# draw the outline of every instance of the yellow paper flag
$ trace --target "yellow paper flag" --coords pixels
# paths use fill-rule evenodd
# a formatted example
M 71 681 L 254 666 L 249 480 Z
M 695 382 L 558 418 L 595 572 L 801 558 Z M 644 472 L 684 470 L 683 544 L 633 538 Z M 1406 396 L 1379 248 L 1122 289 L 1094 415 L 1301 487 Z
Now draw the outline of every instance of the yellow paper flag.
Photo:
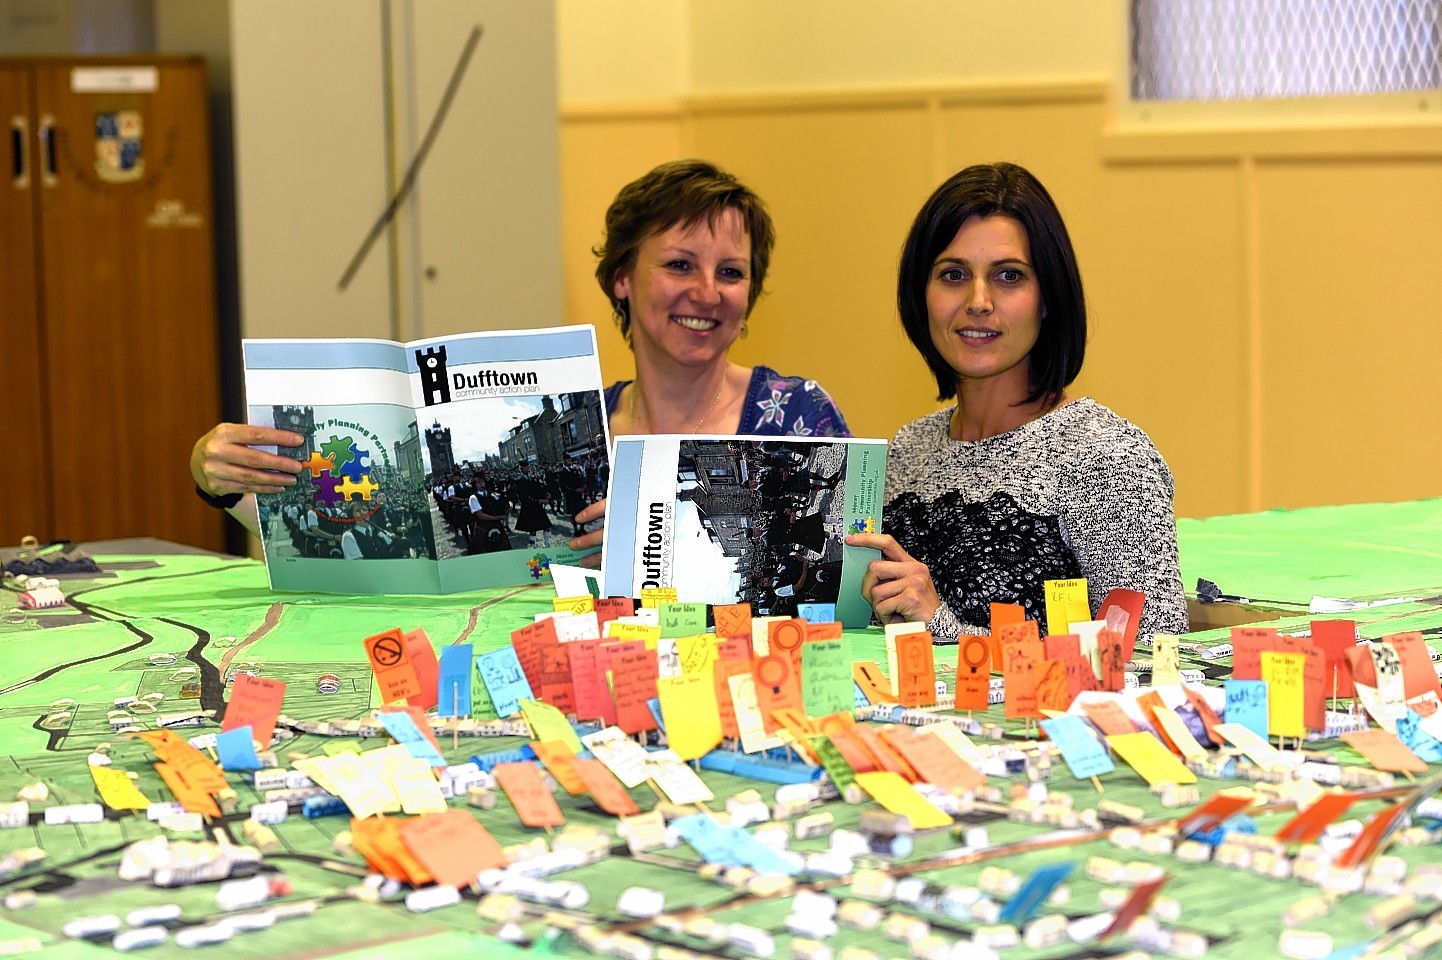
M 1240 723 L 1223 723 L 1215 725 L 1214 730 L 1264 770 L 1273 770 L 1287 766 L 1285 758 L 1279 751 L 1251 729 Z
M 1087 579 L 1082 578 L 1059 580 L 1049 580 L 1044 582 L 1045 607 L 1048 633 L 1052 635 L 1063 635 L 1071 632 L 1069 627 L 1071 623 L 1087 622 L 1092 620 L 1089 604 Z
M 1271 735 L 1285 737 L 1302 737 L 1306 735 L 1304 720 L 1304 682 L 1305 654 L 1264 651 L 1260 654 L 1261 678 L 1267 685 L 1268 709 L 1268 729 Z
M 1153 686 L 1161 686 L 1180 682 L 1179 652 L 1179 642 L 1177 636 L 1157 633 L 1153 635 L 1153 661 L 1151 682 Z
M 1148 784 L 1164 783 L 1188 784 L 1197 782 L 1196 776 L 1152 734 L 1145 732 L 1127 734 L 1116 734 L 1107 736 L 1106 741 Z
M 677 646 L 683 674 L 694 674 L 710 677 L 712 673 L 712 665 L 717 659 L 717 637 L 713 634 L 701 634 L 696 636 L 677 638 Z
M 1152 712 L 1152 717 L 1176 746 L 1186 761 L 1204 760 L 1208 752 L 1198 741 L 1184 722 L 1173 710 L 1163 707 Z
M 554 612 L 559 613 L 582 614 L 594 611 L 594 599 L 588 594 L 582 596 L 560 597 L 553 598 L 552 604 Z
M 854 780 L 883 807 L 889 811 L 906 816 L 915 829 L 947 826 L 953 823 L 952 818 L 932 805 L 911 785 L 893 771 L 857 773 Z
M 628 641 L 640 640 L 646 643 L 648 647 L 654 649 L 660 639 L 661 631 L 659 625 L 654 625 L 635 623 L 623 623 L 612 620 L 605 624 L 606 639 Z
M 578 736 L 564 715 L 554 705 L 541 701 L 521 698 L 519 701 L 522 714 L 532 731 L 534 740 L 549 741 L 560 741 L 579 754 L 583 748 Z
M 661 603 L 675 603 L 679 601 L 677 589 L 673 587 L 642 588 L 640 599 L 642 608 L 659 608 Z
M 91 765 L 90 770 L 101 799 L 108 807 L 120 811 L 136 811 L 148 809 L 151 801 L 142 794 L 124 771 L 108 766 L 97 766 Z
M 668 745 L 683 760 L 698 759 L 721 743 L 722 736 L 720 714 L 713 677 L 694 674 L 657 679 L 657 688 Z

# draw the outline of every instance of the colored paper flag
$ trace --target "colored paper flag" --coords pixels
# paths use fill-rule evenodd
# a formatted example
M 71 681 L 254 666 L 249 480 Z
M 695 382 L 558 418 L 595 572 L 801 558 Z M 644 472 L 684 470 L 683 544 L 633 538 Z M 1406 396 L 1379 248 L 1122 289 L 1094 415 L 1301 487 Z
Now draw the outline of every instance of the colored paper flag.
M 231 685 L 231 694 L 221 726 L 222 732 L 249 725 L 253 732 L 253 738 L 261 743 L 263 748 L 269 746 L 272 740 L 275 723 L 280 712 L 286 684 L 279 680 L 237 673 Z
M 507 646 L 479 655 L 476 659 L 477 668 L 498 716 L 508 718 L 520 710 L 520 699 L 535 699 L 535 695 L 520 664 L 516 651 L 513 647 Z
M 471 674 L 473 655 L 473 644 L 455 644 L 443 648 L 439 661 L 438 715 L 450 717 L 468 717 L 472 714 Z

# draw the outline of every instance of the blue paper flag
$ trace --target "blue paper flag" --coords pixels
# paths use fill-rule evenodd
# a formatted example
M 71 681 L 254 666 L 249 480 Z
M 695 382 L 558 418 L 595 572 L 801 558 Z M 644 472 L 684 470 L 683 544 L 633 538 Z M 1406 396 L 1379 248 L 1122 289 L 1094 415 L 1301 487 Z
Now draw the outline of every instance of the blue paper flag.
M 472 714 L 471 681 L 470 677 L 473 649 L 472 644 L 457 644 L 442 647 L 439 664 L 438 715 L 448 717 L 468 717 Z
M 521 699 L 536 699 L 523 670 L 513 647 L 507 646 L 481 655 L 476 658 L 477 669 L 499 717 L 504 718 L 519 712 Z
M 1421 716 L 1413 710 L 1409 708 L 1404 716 L 1397 719 L 1396 726 L 1396 734 L 1401 742 L 1429 764 L 1442 761 L 1442 743 L 1420 726 Z
M 799 871 L 796 865 L 781 857 L 778 851 L 763 844 L 743 829 L 721 826 L 710 815 L 698 814 L 671 821 L 686 842 L 694 848 L 704 861 L 729 866 L 747 866 L 759 873 L 792 875 Z
M 412 756 L 425 760 L 432 767 L 447 765 L 447 762 L 420 730 L 407 712 L 382 712 L 378 718 L 392 738 L 407 749 Z
M 1074 777 L 1080 780 L 1111 772 L 1116 768 L 1105 747 L 1082 718 L 1070 714 L 1040 721 L 1041 727 L 1057 746 Z
M 247 725 L 216 734 L 215 738 L 216 750 L 221 767 L 227 771 L 260 770 L 262 765 L 255 749 L 252 728 Z
M 1034 871 L 1022 883 L 1017 892 L 1000 910 L 999 916 L 1002 921 L 1020 928 L 1044 905 L 1058 885 L 1067 879 L 1076 867 L 1076 861 L 1067 861 L 1044 866 Z
M 1265 741 L 1269 732 L 1267 684 L 1260 680 L 1240 680 L 1224 679 L 1225 707 L 1223 718 L 1225 722 L 1242 724 L 1256 733 Z
M 810 623 L 830 623 L 836 621 L 836 605 L 832 603 L 800 603 L 798 607 L 798 616 L 806 620 Z

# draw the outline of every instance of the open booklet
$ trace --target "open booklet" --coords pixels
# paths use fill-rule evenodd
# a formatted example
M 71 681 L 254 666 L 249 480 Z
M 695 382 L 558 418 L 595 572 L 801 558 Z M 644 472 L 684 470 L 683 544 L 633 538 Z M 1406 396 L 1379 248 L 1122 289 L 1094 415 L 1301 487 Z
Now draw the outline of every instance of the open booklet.
M 547 580 L 551 563 L 573 564 L 578 556 L 565 545 L 577 533 L 571 519 L 583 506 L 603 496 L 609 473 L 606 423 L 594 329 L 588 326 L 477 333 L 401 343 L 376 340 L 246 340 L 243 345 L 249 422 L 291 430 L 305 437 L 301 448 L 280 450 L 306 466 L 289 492 L 258 497 L 263 546 L 272 589 L 339 593 L 445 593 Z
M 845 534 L 880 530 L 887 443 L 873 440 L 655 435 L 617 438 L 608 501 L 603 560 L 603 594 L 610 596 L 637 596 L 646 587 L 676 587 L 679 601 L 724 604 L 749 601 L 757 615 L 796 616 L 802 604 L 834 604 L 837 618 L 848 627 L 865 627 L 871 611 L 861 594 L 861 577 L 878 552 L 845 545 Z

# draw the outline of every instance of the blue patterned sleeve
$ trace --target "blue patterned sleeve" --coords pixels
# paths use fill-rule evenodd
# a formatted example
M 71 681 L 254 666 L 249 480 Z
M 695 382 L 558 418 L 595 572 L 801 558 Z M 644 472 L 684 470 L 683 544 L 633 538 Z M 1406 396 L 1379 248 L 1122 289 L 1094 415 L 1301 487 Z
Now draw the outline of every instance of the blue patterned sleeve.
M 742 432 L 763 435 L 783 435 L 817 437 L 852 437 L 851 432 L 841 412 L 826 391 L 814 380 L 776 375 L 768 377 L 760 398 L 742 421 L 749 424 Z

